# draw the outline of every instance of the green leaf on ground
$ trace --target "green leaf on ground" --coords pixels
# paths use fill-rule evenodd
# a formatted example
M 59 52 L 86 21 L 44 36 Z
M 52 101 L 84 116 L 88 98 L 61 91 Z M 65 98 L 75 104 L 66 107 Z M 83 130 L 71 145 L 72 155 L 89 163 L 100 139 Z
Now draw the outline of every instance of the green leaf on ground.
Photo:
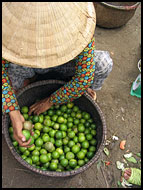
M 133 157 L 129 157 L 131 158 L 126 158 L 126 160 L 133 163 L 137 163 L 137 160 Z
M 104 150 L 104 152 L 108 157 L 109 155 L 110 154 L 108 149 L 105 147 Z

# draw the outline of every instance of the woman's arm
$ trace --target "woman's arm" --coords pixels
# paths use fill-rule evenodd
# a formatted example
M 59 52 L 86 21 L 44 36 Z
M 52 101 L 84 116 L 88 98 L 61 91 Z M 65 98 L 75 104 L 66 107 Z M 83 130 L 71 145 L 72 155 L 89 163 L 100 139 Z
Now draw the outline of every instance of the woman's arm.
M 22 131 L 24 119 L 20 112 L 18 102 L 14 93 L 14 91 L 11 85 L 10 86 L 10 81 L 8 75 L 8 68 L 9 64 L 7 60 L 2 59 L 2 110 L 3 114 L 8 113 L 10 117 L 12 123 L 13 129 L 13 136 L 18 142 L 20 146 L 31 147 L 27 145 L 29 144 L 31 140 L 30 138 L 28 142 L 24 142 L 26 141 L 25 137 L 22 133 Z
M 8 113 L 15 110 L 19 110 L 19 106 L 15 95 L 13 89 L 10 84 L 10 81 L 8 75 L 8 69 L 9 65 L 8 61 L 7 61 L 3 59 L 2 60 L 2 112 L 4 113 Z
M 94 57 L 95 41 L 94 37 L 91 41 L 81 54 L 77 56 L 75 68 L 76 68 L 76 72 L 74 77 L 72 77 L 72 80 L 67 83 L 62 87 L 56 91 L 49 97 L 36 103 L 30 107 L 30 111 L 29 114 L 31 114 L 33 112 L 38 115 L 43 112 L 49 109 L 53 104 L 57 105 L 58 104 L 62 104 L 67 102 L 72 101 L 77 98 L 84 94 L 88 87 L 90 87 L 93 82 L 95 70 L 95 64 Z
M 72 77 L 72 80 L 67 83 L 62 87 L 55 92 L 50 96 L 50 101 L 54 104 L 60 104 L 65 103 L 69 101 L 73 101 L 74 99 L 78 98 L 85 93 L 86 89 L 91 86 L 92 82 L 93 83 L 95 67 L 95 61 L 93 60 L 94 54 L 95 44 L 95 40 L 94 37 L 91 41 L 81 54 L 77 56 L 76 60 L 76 64 L 75 69 L 76 67 L 76 73 L 74 77 Z

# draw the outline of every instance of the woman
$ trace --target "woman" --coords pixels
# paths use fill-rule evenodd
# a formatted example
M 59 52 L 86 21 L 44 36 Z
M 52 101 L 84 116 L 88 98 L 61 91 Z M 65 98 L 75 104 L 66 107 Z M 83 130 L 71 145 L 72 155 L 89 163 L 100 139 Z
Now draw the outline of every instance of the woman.
M 31 106 L 29 114 L 33 113 L 38 115 L 47 110 L 53 105 L 62 104 L 80 97 L 87 91 L 94 99 L 96 95 L 95 91 L 100 89 L 104 80 L 108 75 L 112 69 L 112 60 L 110 57 L 108 52 L 100 51 L 95 51 L 95 42 L 94 33 L 96 21 L 94 5 L 90 2 L 72 2 L 68 3 L 64 2 L 36 3 L 32 2 L 16 3 L 9 3 L 3 3 L 2 39 L 3 37 L 2 50 L 2 55 L 4 59 L 2 61 L 2 109 L 4 114 L 9 114 L 12 122 L 14 133 L 14 137 L 20 145 L 28 147 L 30 140 L 27 143 L 22 133 L 22 130 L 24 119 L 19 110 L 19 106 L 16 98 L 15 91 L 21 88 L 26 84 L 25 80 L 33 77 L 37 74 L 47 73 L 52 70 L 59 72 L 65 77 L 71 77 L 71 80 L 62 87 L 45 99 Z M 64 17 L 60 17 L 63 13 Z

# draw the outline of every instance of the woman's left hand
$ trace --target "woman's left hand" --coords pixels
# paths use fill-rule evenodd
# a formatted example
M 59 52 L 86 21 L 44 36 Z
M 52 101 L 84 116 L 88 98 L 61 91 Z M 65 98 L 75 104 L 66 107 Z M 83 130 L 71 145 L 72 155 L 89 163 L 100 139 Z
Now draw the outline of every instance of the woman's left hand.
M 49 108 L 50 110 L 50 108 L 53 104 L 54 103 L 50 102 L 50 98 L 46 98 L 34 104 L 30 107 L 29 115 L 31 115 L 32 111 L 35 115 L 38 115 L 48 110 Z

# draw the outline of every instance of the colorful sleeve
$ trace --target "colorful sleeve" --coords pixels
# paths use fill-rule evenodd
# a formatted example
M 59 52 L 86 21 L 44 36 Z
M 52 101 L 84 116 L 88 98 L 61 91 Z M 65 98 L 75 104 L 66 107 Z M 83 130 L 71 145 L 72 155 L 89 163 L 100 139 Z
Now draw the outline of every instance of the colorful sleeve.
M 95 70 L 95 62 L 93 56 L 94 58 L 95 40 L 94 38 L 93 38 L 86 48 L 83 51 L 83 52 L 76 57 L 76 62 L 75 66 L 76 72 L 74 77 L 72 77 L 72 80 L 67 83 L 62 87 L 53 93 L 50 97 L 51 102 L 53 102 L 53 104 L 60 104 L 68 102 L 80 97 L 80 96 L 84 94 L 87 88 L 90 87 L 93 82 Z
M 20 109 L 19 108 L 18 103 L 12 87 L 11 88 L 10 81 L 8 75 L 8 68 L 9 64 L 8 61 L 7 61 L 2 58 L 2 111 L 3 115 L 5 113 L 9 113 L 11 111 Z

